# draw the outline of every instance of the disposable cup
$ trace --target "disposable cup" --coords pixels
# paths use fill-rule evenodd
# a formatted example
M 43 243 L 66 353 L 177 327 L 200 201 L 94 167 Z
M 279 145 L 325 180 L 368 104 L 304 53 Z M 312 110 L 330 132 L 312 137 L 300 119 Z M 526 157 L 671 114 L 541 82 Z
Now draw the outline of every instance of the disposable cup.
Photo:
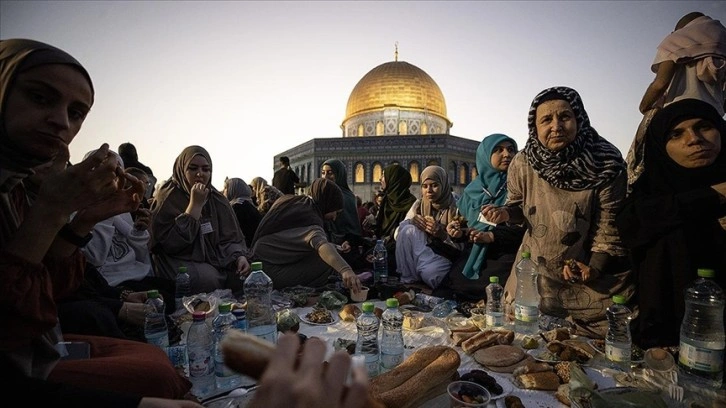
M 363 286 L 359 292 L 357 293 L 351 291 L 350 296 L 351 294 L 351 299 L 355 302 L 363 302 L 367 300 L 369 289 L 368 287 Z

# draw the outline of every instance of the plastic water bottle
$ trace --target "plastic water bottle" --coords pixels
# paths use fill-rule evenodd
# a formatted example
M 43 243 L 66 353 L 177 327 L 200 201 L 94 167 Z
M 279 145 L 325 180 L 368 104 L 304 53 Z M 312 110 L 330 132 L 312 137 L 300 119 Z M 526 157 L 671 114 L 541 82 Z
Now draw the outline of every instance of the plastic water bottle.
M 235 309 L 231 311 L 234 317 L 235 316 L 236 321 L 234 327 L 239 330 L 245 332 L 247 331 L 246 313 L 245 310 L 241 309 Z
M 231 389 L 236 388 L 241 385 L 241 376 L 229 368 L 224 362 L 224 357 L 220 342 L 229 329 L 234 329 L 237 320 L 231 312 L 231 303 L 223 303 L 218 306 L 219 313 L 213 320 L 213 326 L 215 345 L 215 369 L 216 385 L 218 389 Z
M 605 355 L 616 367 L 625 372 L 629 372 L 631 368 L 631 362 L 632 340 L 629 324 L 632 317 L 632 311 L 625 305 L 626 301 L 625 297 L 621 295 L 616 295 L 612 297 L 613 303 L 606 311 L 606 315 L 608 322 L 608 329 L 605 339 Z
M 698 269 L 699 278 L 685 290 L 685 312 L 680 331 L 680 343 L 678 364 L 683 374 L 682 378 L 688 383 L 715 388 L 721 387 L 723 379 L 723 365 L 724 351 L 726 344 L 723 321 L 725 300 L 723 289 L 712 280 L 716 273 L 711 269 Z
M 244 291 L 247 302 L 246 316 L 247 320 L 247 332 L 270 342 L 276 343 L 277 337 L 277 326 L 271 300 L 271 296 L 273 289 L 273 283 L 270 277 L 262 271 L 262 262 L 252 262 L 251 267 L 252 272 L 246 279 L 244 283 Z
M 193 314 L 193 321 L 188 331 L 186 342 L 189 365 L 189 377 L 192 384 L 191 392 L 201 399 L 209 395 L 215 391 L 215 371 L 214 348 L 214 339 L 212 329 L 206 321 L 206 313 L 202 311 L 195 311 Z
M 527 335 L 532 335 L 538 333 L 539 329 L 539 308 L 540 296 L 538 291 L 536 266 L 532 260 L 529 252 L 524 251 L 521 255 L 521 259 L 516 267 L 517 281 L 517 285 L 514 305 L 515 323 L 515 332 Z
M 500 327 L 504 325 L 504 310 L 502 302 L 502 298 L 504 290 L 502 286 L 500 285 L 498 276 L 491 276 L 489 279 L 490 283 L 486 288 L 487 301 L 486 304 L 486 327 Z
M 165 350 L 169 345 L 168 328 L 165 313 L 165 304 L 158 291 L 159 290 L 149 290 L 147 293 L 147 299 L 145 303 L 145 310 L 144 333 L 147 343 L 155 345 Z
M 362 307 L 363 313 L 356 319 L 357 333 L 357 340 L 355 350 L 355 355 L 363 355 L 365 358 L 365 363 L 369 378 L 373 378 L 379 374 L 379 344 L 378 340 L 379 324 L 379 320 L 374 313 L 375 305 L 370 302 L 363 302 Z
M 393 298 L 388 298 L 386 302 L 387 309 L 382 313 L 382 333 L 380 346 L 381 358 L 381 365 L 384 371 L 390 370 L 400 364 L 404 358 L 404 345 L 402 328 L 403 326 L 403 316 L 399 309 L 399 303 L 397 299 Z
M 374 282 L 376 283 L 380 282 L 385 284 L 387 282 L 388 274 L 388 264 L 387 251 L 382 239 L 377 240 L 377 241 L 373 251 L 374 263 L 373 267 L 374 271 Z
M 175 282 L 175 304 L 176 310 L 180 310 L 184 307 L 183 304 L 183 297 L 187 297 L 191 295 L 190 277 L 186 266 L 179 266 L 178 271 Z

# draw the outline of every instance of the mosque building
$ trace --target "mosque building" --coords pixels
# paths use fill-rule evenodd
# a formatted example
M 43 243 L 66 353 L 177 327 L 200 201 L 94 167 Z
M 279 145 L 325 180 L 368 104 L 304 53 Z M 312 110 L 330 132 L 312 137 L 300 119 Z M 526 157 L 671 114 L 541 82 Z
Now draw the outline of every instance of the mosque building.
M 423 169 L 430 165 L 438 165 L 446 169 L 453 191 L 460 194 L 465 186 L 477 175 L 475 155 L 480 142 L 450 135 L 450 130 L 454 123 L 448 118 L 444 95 L 437 84 L 426 72 L 414 65 L 404 61 L 398 61 L 397 50 L 394 61 L 384 63 L 372 69 L 355 85 L 348 99 L 345 116 L 341 124 L 342 138 L 315 138 L 278 154 L 274 159 L 275 167 L 281 156 L 289 156 L 291 168 L 300 176 L 301 185 L 308 185 L 321 174 L 322 164 L 329 159 L 338 159 L 346 165 L 349 186 L 353 192 L 364 201 L 372 201 L 380 187 L 379 181 L 386 166 L 397 163 L 409 170 L 413 181 L 411 191 L 415 196 L 420 197 L 420 175 Z

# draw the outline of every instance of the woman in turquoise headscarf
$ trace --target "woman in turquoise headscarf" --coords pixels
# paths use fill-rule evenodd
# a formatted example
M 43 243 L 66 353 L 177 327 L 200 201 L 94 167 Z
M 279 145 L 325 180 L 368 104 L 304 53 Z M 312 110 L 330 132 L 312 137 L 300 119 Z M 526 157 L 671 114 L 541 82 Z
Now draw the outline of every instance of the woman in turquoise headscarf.
M 510 163 L 517 151 L 517 143 L 511 138 L 503 134 L 493 134 L 484 138 L 477 149 L 476 160 L 478 176 L 467 185 L 458 203 L 458 208 L 466 220 L 466 228 L 462 228 L 461 222 L 455 221 L 446 226 L 451 237 L 469 240 L 471 249 L 465 263 L 454 265 L 450 274 L 452 289 L 460 294 L 470 292 L 470 297 L 484 297 L 483 287 L 489 283 L 490 276 L 498 276 L 501 284 L 506 281 L 524 232 L 524 227 L 505 224 L 494 226 L 482 222 L 481 210 L 484 205 L 502 206 L 505 202 L 507 194 L 507 172 Z

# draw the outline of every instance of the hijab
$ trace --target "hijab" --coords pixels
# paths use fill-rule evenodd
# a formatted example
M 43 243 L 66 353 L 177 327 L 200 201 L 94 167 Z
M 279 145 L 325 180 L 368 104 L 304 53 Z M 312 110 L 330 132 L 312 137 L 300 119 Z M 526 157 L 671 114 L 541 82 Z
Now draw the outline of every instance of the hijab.
M 242 204 L 246 201 L 252 203 L 252 191 L 249 185 L 245 181 L 240 178 L 229 178 L 225 180 L 225 197 L 229 200 L 231 205 L 238 204 Z
M 522 151 L 535 172 L 553 186 L 564 190 L 579 191 L 593 189 L 610 182 L 625 170 L 625 163 L 620 152 L 616 147 L 599 135 L 595 129 L 590 125 L 590 121 L 579 94 L 573 89 L 565 87 L 554 87 L 543 90 L 535 97 L 530 108 L 528 118 L 529 136 L 525 146 Z M 536 126 L 536 109 L 543 102 L 558 99 L 568 102 L 575 115 L 577 124 L 577 131 L 575 139 L 563 149 L 558 151 L 552 151 L 547 148 L 539 141 Z
M 476 150 L 476 166 L 478 174 L 465 188 L 458 204 L 459 211 L 465 216 L 468 226 L 483 231 L 490 231 L 493 227 L 478 221 L 482 205 L 492 204 L 498 206 L 504 205 L 506 198 L 507 173 L 494 168 L 491 162 L 491 158 L 496 146 L 505 141 L 511 142 L 516 150 L 517 144 L 513 139 L 503 134 L 493 134 L 484 138 Z M 464 276 L 470 279 L 475 279 L 479 278 L 479 272 L 486 261 L 486 255 L 488 244 L 474 243 L 463 272 Z
M 343 196 L 340 188 L 333 182 L 324 178 L 315 179 L 310 188 L 310 195 L 284 195 L 276 201 L 262 219 L 254 235 L 254 242 L 267 235 L 294 228 L 309 226 L 316 226 L 323 228 L 325 214 L 343 209 Z
M 429 216 L 433 216 L 436 220 L 445 225 L 454 220 L 458 212 L 446 171 L 439 166 L 428 166 L 422 171 L 421 175 L 422 185 L 425 180 L 430 180 L 440 185 L 439 193 L 430 200 L 425 197 L 421 199 L 421 204 L 418 210 L 420 215 Z
M 360 222 L 358 219 L 356 198 L 349 186 L 347 180 L 347 173 L 345 164 L 341 161 L 336 159 L 328 159 L 322 165 L 329 165 L 331 168 L 335 177 L 335 184 L 341 189 L 343 196 L 343 211 L 337 217 L 333 223 L 335 227 L 335 233 L 347 236 L 361 236 Z
M 713 106 L 706 102 L 694 99 L 685 99 L 673 103 L 658 111 L 653 118 L 646 132 L 644 170 L 642 175 L 633 187 L 634 194 L 675 193 L 687 191 L 701 187 L 706 187 L 726 181 L 726 123 Z M 667 154 L 666 145 L 671 130 L 682 121 L 696 118 L 708 119 L 720 132 L 722 144 L 720 153 L 714 163 L 705 167 L 687 169 L 678 164 Z
M 151 237 L 149 245 L 152 249 L 160 243 L 160 239 L 168 235 L 168 231 L 176 227 L 175 218 L 185 212 L 190 200 L 191 185 L 185 177 L 185 170 L 194 157 L 203 156 L 213 170 L 211 157 L 205 149 L 199 146 L 189 146 L 183 150 L 175 160 L 172 177 L 161 186 L 151 207 L 152 219 Z M 206 186 L 209 190 L 209 194 L 202 208 L 202 216 L 210 222 L 214 233 L 203 235 L 212 247 L 219 243 L 235 241 L 244 242 L 238 223 L 229 202 L 211 183 L 212 175 L 210 170 L 210 178 Z
M 85 76 L 93 94 L 93 86 L 89 74 L 77 60 L 65 52 L 48 44 L 26 39 L 8 39 L 0 41 L 0 211 L 2 211 L 2 221 L 0 221 L 0 249 L 4 246 L 5 242 L 13 235 L 19 226 L 22 218 L 8 193 L 26 178 L 34 173 L 33 169 L 41 165 L 49 165 L 52 159 L 34 157 L 25 153 L 17 146 L 12 143 L 6 132 L 5 117 L 7 99 L 17 75 L 30 69 L 45 65 L 58 64 L 71 65 Z
M 399 224 L 405 217 L 410 208 L 416 200 L 409 190 L 412 183 L 411 174 L 405 169 L 397 164 L 392 164 L 384 168 L 384 176 L 386 183 L 386 187 L 384 191 L 384 198 L 377 217 L 377 225 L 380 230 L 378 235 L 382 238 L 388 236 L 392 236 Z

